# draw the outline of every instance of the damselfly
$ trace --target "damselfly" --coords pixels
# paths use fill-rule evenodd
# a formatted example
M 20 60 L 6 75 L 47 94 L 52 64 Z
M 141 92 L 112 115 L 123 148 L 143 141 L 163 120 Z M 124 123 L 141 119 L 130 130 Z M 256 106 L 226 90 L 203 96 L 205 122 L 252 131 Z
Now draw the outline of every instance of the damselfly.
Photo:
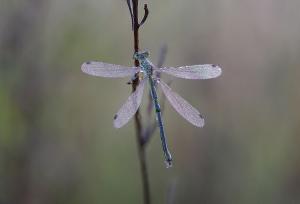
M 206 79 L 215 78 L 221 75 L 221 69 L 219 66 L 211 64 L 197 65 L 177 67 L 168 67 L 158 68 L 154 66 L 148 58 L 150 54 L 146 51 L 143 51 L 134 53 L 134 59 L 138 60 L 140 65 L 139 67 L 129 67 L 101 62 L 92 61 L 86 62 L 81 66 L 82 71 L 87 74 L 95 76 L 108 77 L 114 78 L 131 76 L 133 80 L 135 77 L 139 77 L 139 84 L 135 91 L 131 94 L 127 100 L 122 106 L 119 111 L 115 114 L 113 123 L 115 128 L 119 128 L 123 126 L 131 119 L 138 109 L 141 103 L 144 89 L 147 79 L 150 86 L 150 91 L 156 115 L 156 119 L 160 130 L 160 137 L 167 167 L 172 165 L 172 157 L 169 151 L 167 144 L 161 112 L 156 89 L 156 84 L 159 84 L 166 97 L 175 110 L 184 118 L 192 124 L 198 127 L 203 127 L 204 123 L 204 120 L 199 111 L 192 106 L 179 95 L 171 90 L 171 89 L 167 84 L 160 80 L 158 73 L 166 73 L 173 76 L 186 79 Z

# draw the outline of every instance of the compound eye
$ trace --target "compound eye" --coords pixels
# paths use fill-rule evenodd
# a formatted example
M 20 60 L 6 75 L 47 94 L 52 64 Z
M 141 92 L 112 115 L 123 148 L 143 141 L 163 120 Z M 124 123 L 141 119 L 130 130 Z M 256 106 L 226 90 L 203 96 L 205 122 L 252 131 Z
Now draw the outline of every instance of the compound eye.
M 133 59 L 138 59 L 137 54 L 138 53 L 134 53 L 133 55 Z

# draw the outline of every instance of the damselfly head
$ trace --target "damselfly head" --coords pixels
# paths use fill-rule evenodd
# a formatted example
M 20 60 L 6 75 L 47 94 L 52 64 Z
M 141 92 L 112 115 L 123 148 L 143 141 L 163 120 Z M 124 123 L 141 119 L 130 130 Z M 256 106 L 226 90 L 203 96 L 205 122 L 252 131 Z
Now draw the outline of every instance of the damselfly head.
M 145 51 L 141 51 L 137 52 L 134 53 L 133 58 L 137 60 L 142 60 L 149 57 L 149 53 L 146 49 Z

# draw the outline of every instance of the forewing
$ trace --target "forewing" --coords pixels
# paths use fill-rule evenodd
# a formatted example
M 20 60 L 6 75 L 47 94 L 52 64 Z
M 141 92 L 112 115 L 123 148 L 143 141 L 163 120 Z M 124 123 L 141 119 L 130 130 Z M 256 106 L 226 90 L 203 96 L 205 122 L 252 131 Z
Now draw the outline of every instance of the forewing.
M 168 100 L 173 107 L 181 116 L 194 125 L 198 127 L 203 127 L 204 125 L 204 120 L 199 111 L 189 104 L 189 103 L 176 93 L 172 91 L 170 87 L 165 83 L 162 81 L 160 81 L 159 84 L 160 84 L 163 91 Z
M 166 73 L 173 76 L 186 79 L 208 79 L 215 78 L 221 75 L 222 71 L 220 67 L 217 65 L 209 64 L 206 64 L 202 65 L 194 65 L 190 66 L 174 67 L 156 68 L 155 71 Z
M 84 73 L 95 76 L 108 77 L 114 78 L 123 77 L 132 76 L 137 72 L 139 71 L 139 68 L 135 67 L 129 67 L 118 65 L 105 63 L 103 62 L 90 61 L 82 64 L 81 69 Z
M 146 79 L 143 79 L 139 84 L 137 88 L 129 97 L 125 103 L 126 104 L 123 104 L 119 111 L 115 114 L 113 123 L 115 128 L 120 128 L 126 124 L 132 117 L 136 112 L 138 109 L 140 105 L 142 100 L 143 92 L 145 84 Z

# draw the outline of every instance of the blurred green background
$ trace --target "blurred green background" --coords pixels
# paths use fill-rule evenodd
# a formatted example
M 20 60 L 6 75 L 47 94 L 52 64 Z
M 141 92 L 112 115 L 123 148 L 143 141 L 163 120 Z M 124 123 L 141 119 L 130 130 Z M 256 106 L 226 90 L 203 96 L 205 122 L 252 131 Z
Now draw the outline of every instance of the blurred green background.
M 220 64 L 224 74 L 218 79 L 199 81 L 177 79 L 173 81 L 172 88 L 197 108 L 206 117 L 206 125 L 202 128 L 196 128 L 179 116 L 166 101 L 164 117 L 169 143 L 174 159 L 174 168 L 165 169 L 158 130 L 154 135 L 147 149 L 147 155 L 153 203 L 166 203 L 245 204 L 261 203 L 265 204 L 300 203 L 300 159 L 299 155 L 300 111 L 300 93 L 298 85 L 300 74 L 300 0 L 261 0 L 245 1 L 233 0 L 164 0 L 147 1 L 150 12 L 148 20 L 140 31 L 140 46 L 150 51 L 153 62 L 157 62 L 160 48 L 165 44 L 169 47 L 164 65 L 171 66 L 211 63 Z M 110 79 L 91 77 L 82 73 L 79 66 L 86 60 L 96 60 L 125 65 L 132 65 L 133 43 L 130 18 L 125 1 L 107 0 L 0 0 L 0 203 L 44 204 L 51 203 L 93 203 L 142 203 L 142 189 L 133 120 L 122 129 L 113 129 L 112 117 L 131 93 L 131 87 L 125 84 L 129 79 Z M 144 124 L 148 125 L 145 109 L 148 100 L 145 94 L 142 115 Z M 142 16 L 145 1 L 140 1 L 140 12 Z M 173 78 L 162 76 L 167 81 Z

